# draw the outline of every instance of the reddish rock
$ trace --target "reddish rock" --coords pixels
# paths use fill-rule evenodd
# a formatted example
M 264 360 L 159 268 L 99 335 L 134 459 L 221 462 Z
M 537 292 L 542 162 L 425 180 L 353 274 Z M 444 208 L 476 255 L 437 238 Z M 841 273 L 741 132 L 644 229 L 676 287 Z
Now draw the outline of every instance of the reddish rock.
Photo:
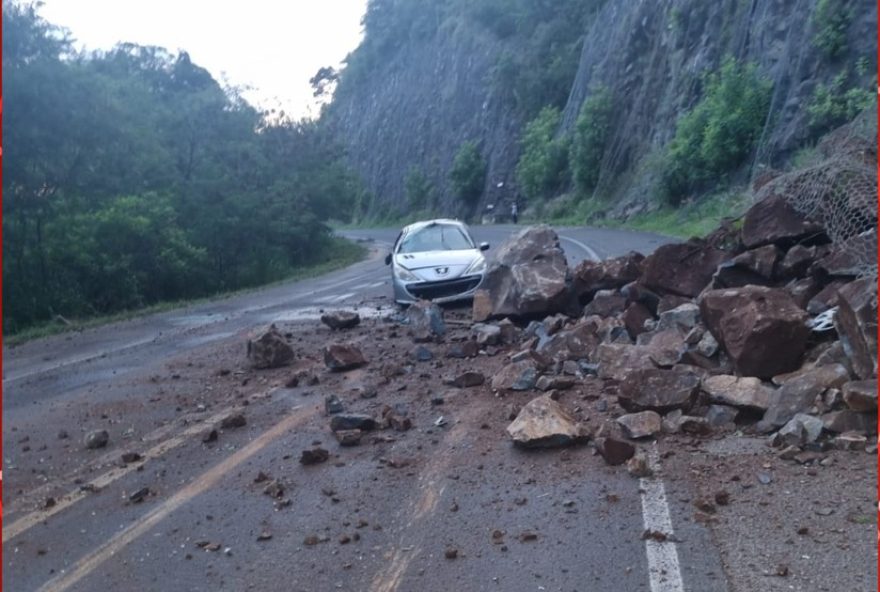
M 656 314 L 658 315 L 676 308 L 687 303 L 692 303 L 692 299 L 687 297 L 670 294 L 668 294 L 661 297 L 658 302 L 656 310 Z
M 598 262 L 590 260 L 584 260 L 576 267 L 573 273 L 572 290 L 581 302 L 588 302 L 599 290 L 618 289 L 629 283 L 637 280 L 640 276 L 644 256 L 636 252 L 631 252 L 623 256 Z
M 473 319 L 478 322 L 507 316 L 530 316 L 550 314 L 566 310 L 570 306 L 569 273 L 566 259 L 556 232 L 546 224 L 524 229 L 509 239 L 496 250 L 488 263 L 488 268 L 481 287 L 477 292 L 474 300 Z
M 785 291 L 790 295 L 797 306 L 802 309 L 807 310 L 810 301 L 821 291 L 822 287 L 818 280 L 812 276 L 792 281 L 784 287 Z
M 631 337 L 635 339 L 639 335 L 647 330 L 644 325 L 645 321 L 653 319 L 653 316 L 648 308 L 643 304 L 639 302 L 631 302 L 621 317 L 627 330 Z
M 663 368 L 670 368 L 679 362 L 687 348 L 684 334 L 676 329 L 666 329 L 655 333 L 644 333 L 639 336 L 639 345 L 644 346 L 652 362 L 657 366 Z
M 790 248 L 778 265 L 777 269 L 777 273 L 779 277 L 786 279 L 802 277 L 806 273 L 810 266 L 814 262 L 816 255 L 816 247 L 808 247 L 798 244 Z
M 367 362 L 362 353 L 357 347 L 351 344 L 332 344 L 325 348 L 323 352 L 325 365 L 331 370 L 336 371 L 343 371 L 357 368 L 366 364 Z
M 836 411 L 824 414 L 821 418 L 824 429 L 832 432 L 841 433 L 851 432 L 859 434 L 877 434 L 877 413 L 861 413 L 846 409 L 847 410 Z
M 595 443 L 596 448 L 607 464 L 614 466 L 620 465 L 626 462 L 635 455 L 635 447 L 630 443 L 611 436 L 596 438 Z
M 821 225 L 808 221 L 791 206 L 782 195 L 772 194 L 773 188 L 767 187 L 763 194 L 768 195 L 749 209 L 744 216 L 741 234 L 741 239 L 744 246 L 749 249 L 768 244 L 785 245 L 791 244 L 803 237 L 821 232 Z
M 359 429 L 354 429 L 350 430 L 338 430 L 334 432 L 334 435 L 341 446 L 349 447 L 359 445 L 361 440 L 363 432 Z
M 662 293 L 668 293 L 688 297 L 697 297 L 709 283 L 719 264 L 728 257 L 728 253 L 712 246 L 699 239 L 692 239 L 688 242 L 662 245 L 644 261 L 644 273 L 641 281 L 647 288 Z
M 810 314 L 816 315 L 826 311 L 833 307 L 838 305 L 840 288 L 846 283 L 842 281 L 838 280 L 830 283 L 817 292 L 808 302 L 805 308 Z
M 484 375 L 478 372 L 468 371 L 457 376 L 449 383 L 453 386 L 460 388 L 476 387 L 482 385 L 486 380 Z
M 877 412 L 878 406 L 877 402 L 878 396 L 878 382 L 877 379 L 854 381 L 843 384 L 842 391 L 843 400 L 851 410 L 861 412 Z
M 597 293 L 591 301 L 583 308 L 583 315 L 586 316 L 596 315 L 600 317 L 607 317 L 619 315 L 625 310 L 627 298 L 618 292 L 608 290 L 604 290 Z
M 843 286 L 839 291 L 839 309 L 833 321 L 847 357 L 850 361 L 857 376 L 862 379 L 869 379 L 877 376 L 877 337 L 878 329 L 877 288 L 876 279 L 862 278 Z
M 700 304 L 701 315 L 708 328 L 730 357 L 737 371 L 743 375 L 767 378 L 798 368 L 811 330 L 805 324 L 808 315 L 796 305 L 789 294 L 783 290 L 754 286 L 747 286 L 742 288 L 708 291 L 702 297 Z
M 815 262 L 809 271 L 823 273 L 833 276 L 843 276 L 856 277 L 866 272 L 871 265 L 876 265 L 878 249 L 877 234 L 876 227 L 867 231 L 849 238 L 838 243 L 832 243 L 829 252 Z M 871 214 L 876 225 L 876 212 L 872 212 Z
M 265 332 L 254 339 L 247 341 L 247 358 L 254 368 L 263 369 L 280 367 L 288 364 L 294 359 L 294 351 L 273 323 Z
M 664 412 L 676 409 L 687 409 L 692 405 L 699 389 L 700 377 L 692 371 L 680 366 L 670 370 L 658 369 L 644 369 L 631 371 L 621 383 L 618 395 L 619 404 L 628 411 L 638 411 L 649 410 Z
M 602 344 L 597 347 L 596 360 L 598 367 L 598 377 L 605 379 L 625 380 L 630 373 L 639 369 L 657 369 L 649 357 L 650 349 L 646 346 L 622 344 Z

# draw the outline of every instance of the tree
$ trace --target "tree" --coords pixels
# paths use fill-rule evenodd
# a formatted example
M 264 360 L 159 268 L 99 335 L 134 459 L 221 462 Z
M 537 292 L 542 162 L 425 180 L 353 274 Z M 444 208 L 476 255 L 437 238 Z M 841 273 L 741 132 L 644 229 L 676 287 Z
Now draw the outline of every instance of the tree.
M 483 191 L 486 174 L 486 164 L 475 142 L 466 140 L 460 147 L 455 157 L 449 175 L 452 188 L 456 197 L 469 207 L 475 206 Z
M 555 191 L 561 188 L 568 180 L 568 138 L 554 138 L 561 118 L 559 108 L 548 106 L 541 110 L 537 117 L 526 125 L 521 141 L 522 151 L 516 170 L 518 182 L 527 198 L 547 198 Z
M 594 190 L 599 178 L 599 174 L 610 128 L 612 111 L 613 106 L 611 92 L 605 87 L 600 87 L 594 91 L 582 106 L 576 124 L 570 150 L 570 163 L 577 192 L 582 196 L 589 194 Z

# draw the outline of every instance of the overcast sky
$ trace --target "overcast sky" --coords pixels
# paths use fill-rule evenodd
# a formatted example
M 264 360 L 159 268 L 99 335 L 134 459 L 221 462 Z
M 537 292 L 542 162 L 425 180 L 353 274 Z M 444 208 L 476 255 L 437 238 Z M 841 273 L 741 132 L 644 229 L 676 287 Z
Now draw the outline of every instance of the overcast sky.
M 221 83 L 253 87 L 243 94 L 250 103 L 262 108 L 280 107 L 295 117 L 318 114 L 308 81 L 321 66 L 338 64 L 360 42 L 361 30 L 360 21 L 365 11 L 367 0 L 44 0 L 40 15 L 51 23 L 68 28 L 81 49 L 111 49 L 118 41 L 160 46 L 173 51 L 186 50 L 195 64 L 205 67 Z

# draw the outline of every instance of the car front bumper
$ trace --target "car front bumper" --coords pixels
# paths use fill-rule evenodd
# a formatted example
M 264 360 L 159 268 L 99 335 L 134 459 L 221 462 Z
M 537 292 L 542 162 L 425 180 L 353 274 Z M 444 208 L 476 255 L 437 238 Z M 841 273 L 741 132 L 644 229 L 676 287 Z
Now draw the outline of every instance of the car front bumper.
M 397 278 L 393 278 L 394 293 L 395 301 L 401 304 L 411 304 L 420 299 L 430 300 L 436 303 L 454 302 L 454 301 L 471 299 L 481 284 L 484 277 L 481 273 L 477 275 L 469 275 L 449 280 L 412 282 L 402 282 Z

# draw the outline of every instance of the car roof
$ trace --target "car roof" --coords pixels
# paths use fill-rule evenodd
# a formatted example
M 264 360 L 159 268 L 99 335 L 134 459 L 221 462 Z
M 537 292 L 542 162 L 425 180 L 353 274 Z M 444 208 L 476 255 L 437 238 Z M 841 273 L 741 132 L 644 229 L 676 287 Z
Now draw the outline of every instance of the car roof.
M 466 225 L 462 222 L 454 219 L 440 218 L 436 219 L 421 221 L 410 224 L 404 227 L 401 232 L 405 235 L 429 226 L 443 224 L 456 226 L 463 229 L 466 229 Z

